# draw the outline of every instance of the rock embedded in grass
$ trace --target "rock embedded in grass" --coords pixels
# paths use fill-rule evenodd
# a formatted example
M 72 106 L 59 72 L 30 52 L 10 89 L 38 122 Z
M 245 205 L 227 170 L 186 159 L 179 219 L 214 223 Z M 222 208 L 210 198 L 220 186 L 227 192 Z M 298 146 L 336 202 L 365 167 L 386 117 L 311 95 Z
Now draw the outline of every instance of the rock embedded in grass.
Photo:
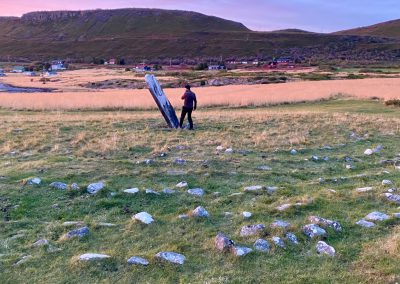
M 272 238 L 272 239 L 276 246 L 283 248 L 286 248 L 286 246 L 282 238 L 275 236 L 273 237 Z
M 209 214 L 205 208 L 201 206 L 198 207 L 192 211 L 192 216 L 197 217 L 204 218 L 208 218 L 209 216 Z
M 133 265 L 138 265 L 147 266 L 149 265 L 149 261 L 141 257 L 136 256 L 132 256 L 134 257 L 129 258 L 127 262 L 128 264 Z
M 324 254 L 328 255 L 332 257 L 334 257 L 336 253 L 335 249 L 331 246 L 329 246 L 326 242 L 322 241 L 319 241 L 316 246 L 316 249 L 318 254 Z
M 182 214 L 177 217 L 180 219 L 188 219 L 189 217 L 189 215 L 187 214 Z
M 384 195 L 387 199 L 387 200 L 398 204 L 399 206 L 400 204 L 400 195 L 398 195 L 390 193 L 385 193 Z
M 183 182 L 179 182 L 176 186 L 178 188 L 183 188 L 188 186 L 188 183 L 185 181 L 181 181 Z
M 27 256 L 23 256 L 20 260 L 13 264 L 13 266 L 18 266 L 25 263 L 34 257 L 31 255 L 25 255 Z
M 298 245 L 299 243 L 299 242 L 295 234 L 289 232 L 289 234 L 288 232 L 285 236 L 287 240 L 293 244 Z
M 379 212 L 371 212 L 373 213 L 369 213 L 365 218 L 366 220 L 373 221 L 382 221 L 387 220 L 391 217 L 386 214 Z
M 41 184 L 42 181 L 41 180 L 39 177 L 36 177 L 29 179 L 27 182 L 28 185 L 37 185 L 37 186 Z
M 162 192 L 165 194 L 171 195 L 169 194 L 173 194 L 177 191 L 168 188 L 164 188 Z
M 327 234 L 325 230 L 317 225 L 315 224 L 308 224 L 303 227 L 303 233 L 310 238 L 318 237 L 323 236 L 324 236 Z
M 280 220 L 277 220 L 273 222 L 270 226 L 270 228 L 277 228 L 288 229 L 286 228 L 290 227 L 290 223 Z
M 311 223 L 332 228 L 337 232 L 338 232 L 342 231 L 342 227 L 340 223 L 336 221 L 334 221 L 320 217 L 316 216 L 311 216 L 310 215 L 309 220 Z
M 360 193 L 369 192 L 367 191 L 372 191 L 373 189 L 373 187 L 363 187 L 361 188 L 356 188 L 356 191 Z
M 231 154 L 235 151 L 231 148 L 227 148 L 225 151 L 226 154 Z
M 131 189 L 127 189 L 123 190 L 124 193 L 133 194 L 139 193 L 140 190 L 137 188 L 129 188 Z
M 97 182 L 99 183 L 94 183 L 90 184 L 87 188 L 87 192 L 91 194 L 95 194 L 101 190 L 105 187 L 105 184 L 102 182 Z
M 383 180 L 382 183 L 383 186 L 389 186 L 393 185 L 393 182 L 390 180 Z
M 161 194 L 157 192 L 152 189 L 147 189 L 145 190 L 146 194 L 150 194 L 159 195 Z
M 291 149 L 290 154 L 295 155 L 299 152 L 295 149 Z
M 154 220 L 152 216 L 148 213 L 146 212 L 142 212 L 135 214 L 132 218 L 141 222 L 148 225 L 154 222 Z
M 243 236 L 251 236 L 262 233 L 266 228 L 265 225 L 261 224 L 256 224 L 254 225 L 247 225 L 242 227 L 240 231 L 240 235 Z
M 242 213 L 242 216 L 246 219 L 251 218 L 252 217 L 252 213 L 250 212 L 245 211 L 245 212 Z
M 271 248 L 269 242 L 266 240 L 262 239 L 258 239 L 254 244 L 254 247 L 256 251 L 265 252 L 269 252 Z
M 63 235 L 62 239 L 71 239 L 77 237 L 77 238 L 81 238 L 89 234 L 90 231 L 88 227 L 86 226 L 75 230 L 70 231 L 64 235 Z
M 262 165 L 262 166 L 257 167 L 258 170 L 265 171 L 272 171 L 272 168 L 266 165 Z
M 103 260 L 109 258 L 110 258 L 110 256 L 105 254 L 89 253 L 85 253 L 87 254 L 80 255 L 79 260 L 84 261 L 94 261 Z
M 63 222 L 63 226 L 81 226 L 85 223 L 82 221 L 65 221 L 67 222 Z
M 292 208 L 292 204 L 283 204 L 275 208 L 279 211 L 284 211 L 290 208 L 291 206 Z
M 44 246 L 49 244 L 49 241 L 46 239 L 41 239 L 39 240 L 32 244 L 34 245 L 31 246 L 37 247 Z
M 175 264 L 183 265 L 186 259 L 184 255 L 178 253 L 172 252 L 160 252 L 156 254 L 156 258 L 165 261 Z
M 173 163 L 179 165 L 186 165 L 187 162 L 185 162 L 187 161 L 181 158 L 177 158 L 173 160 Z
M 79 190 L 80 188 L 78 184 L 76 183 L 72 183 L 70 187 L 72 191 L 73 190 Z
M 203 196 L 205 193 L 203 189 L 199 188 L 195 188 L 193 189 L 189 189 L 187 192 L 192 195 L 197 196 Z
M 218 233 L 214 241 L 215 248 L 220 251 L 228 252 L 233 248 L 234 244 L 234 242 L 225 235 L 222 233 Z
M 68 186 L 67 184 L 60 182 L 54 182 L 50 184 L 50 187 L 60 190 L 67 190 Z
M 240 246 L 233 246 L 231 250 L 231 251 L 234 256 L 241 257 L 246 255 L 252 252 L 253 250 L 251 248 Z
M 249 186 L 244 188 L 244 191 L 247 192 L 259 192 L 265 190 L 265 187 L 260 185 L 252 185 L 254 186 Z
M 356 224 L 363 227 L 368 228 L 374 227 L 376 225 L 373 222 L 367 221 L 363 219 L 362 219 L 358 221 L 357 220 Z

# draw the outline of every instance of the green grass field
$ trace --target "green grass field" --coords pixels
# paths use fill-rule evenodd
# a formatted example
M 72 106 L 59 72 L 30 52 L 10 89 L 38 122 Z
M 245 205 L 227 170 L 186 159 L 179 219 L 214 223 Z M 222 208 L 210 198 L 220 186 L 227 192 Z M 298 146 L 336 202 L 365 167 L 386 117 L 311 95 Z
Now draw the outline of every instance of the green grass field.
M 378 161 L 395 158 L 400 152 L 400 111 L 377 101 L 334 100 L 321 102 L 262 108 L 211 108 L 194 112 L 196 131 L 166 129 L 160 113 L 154 112 L 29 112 L 0 110 L 0 283 L 394 283 L 400 281 L 400 219 L 392 218 L 368 229 L 354 224 L 371 212 L 378 211 L 391 215 L 400 211 L 397 204 L 388 202 L 382 195 L 389 188 L 382 185 L 382 180 L 389 179 L 397 186 L 400 182 L 400 172 L 392 165 L 381 165 Z M 240 258 L 214 249 L 214 239 L 218 232 L 223 232 L 238 244 L 252 248 L 259 236 L 241 237 L 239 231 L 243 225 L 263 223 L 267 228 L 264 238 L 271 243 L 271 253 L 253 252 Z M 336 257 L 318 255 L 315 248 L 317 240 L 309 240 L 301 231 L 311 214 L 341 222 L 344 231 L 336 232 L 328 228 L 324 240 L 336 249 Z M 286 242 L 287 249 L 276 248 L 270 238 L 284 235 L 284 231 L 268 227 L 276 219 L 291 222 L 290 231 L 297 235 L 301 245 L 295 246 Z M 91 229 L 89 235 L 80 239 L 60 240 L 61 236 L 74 228 L 62 225 L 67 221 L 81 221 Z M 154 257 L 159 251 L 174 251 L 184 255 L 187 261 L 181 266 L 161 262 Z M 199 205 L 205 207 L 211 216 L 207 219 L 179 219 L 178 215 L 188 213 Z M 88 252 L 109 254 L 111 259 L 90 263 L 80 262 L 77 257 Z M 243 192 L 244 187 L 252 185 L 277 186 L 278 190 L 272 194 Z M 207 193 L 202 197 L 195 197 L 174 186 L 181 181 L 187 181 L 190 188 L 203 188 Z M 132 215 L 142 211 L 150 213 L 156 221 L 150 226 L 132 220 Z M 80 190 L 57 190 L 48 185 L 55 181 L 79 184 Z M 148 267 L 131 266 L 126 261 L 135 254 L 151 261 Z M 94 196 L 85 192 L 88 184 L 104 180 L 106 187 Z M 165 188 L 175 189 L 177 193 L 156 195 L 144 193 L 147 187 L 160 192 Z M 385 146 L 381 152 L 370 156 L 364 155 L 364 150 L 378 145 Z M 38 186 L 23 184 L 30 177 L 40 177 L 43 183 Z M 34 248 L 33 243 L 40 239 L 49 239 L 50 245 Z M 138 187 L 142 191 L 135 195 L 126 195 L 123 189 Z M 233 148 L 234 153 L 215 152 L 218 145 Z M 284 204 L 303 203 L 280 212 L 275 207 Z M 374 190 L 364 193 L 356 193 L 355 188 L 371 186 Z M 328 161 L 311 161 L 312 155 L 329 157 Z M 20 265 L 13 265 L 28 254 L 32 257 Z M 186 159 L 186 165 L 173 164 L 176 158 Z M 254 215 L 246 220 L 240 214 L 247 210 Z M 101 222 L 114 223 L 114 227 L 101 227 Z M 271 167 L 270 171 L 257 170 L 264 165 Z M 290 155 L 290 149 L 297 149 L 298 155 Z M 147 159 L 153 159 L 153 164 L 143 163 Z M 348 162 L 354 169 L 345 169 Z M 350 157 L 352 161 L 346 162 L 344 157 Z

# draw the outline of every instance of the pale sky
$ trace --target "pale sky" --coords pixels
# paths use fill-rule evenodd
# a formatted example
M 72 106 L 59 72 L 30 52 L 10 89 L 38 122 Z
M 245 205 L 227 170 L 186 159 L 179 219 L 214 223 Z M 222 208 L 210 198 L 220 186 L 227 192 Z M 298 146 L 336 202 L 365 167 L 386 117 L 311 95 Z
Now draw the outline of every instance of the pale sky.
M 216 16 L 240 22 L 244 24 L 249 28 L 254 30 L 263 31 L 291 28 L 296 28 L 319 32 L 329 32 L 369 25 L 381 22 L 400 18 L 400 0 L 279 0 L 193 0 L 88 0 L 0 0 L 0 16 L 20 16 L 25 13 L 33 11 L 56 10 L 72 10 L 128 8 L 154 8 L 188 10 Z

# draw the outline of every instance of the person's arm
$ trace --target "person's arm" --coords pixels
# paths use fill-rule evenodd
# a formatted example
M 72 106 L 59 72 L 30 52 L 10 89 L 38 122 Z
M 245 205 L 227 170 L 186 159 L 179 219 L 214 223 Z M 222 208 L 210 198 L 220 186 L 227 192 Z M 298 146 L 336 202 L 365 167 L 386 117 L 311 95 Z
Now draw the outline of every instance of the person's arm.
M 185 92 L 183 96 L 181 98 L 183 101 L 185 99 L 187 95 L 186 92 Z
M 195 93 L 194 95 L 194 110 L 196 110 L 197 106 L 197 99 Z

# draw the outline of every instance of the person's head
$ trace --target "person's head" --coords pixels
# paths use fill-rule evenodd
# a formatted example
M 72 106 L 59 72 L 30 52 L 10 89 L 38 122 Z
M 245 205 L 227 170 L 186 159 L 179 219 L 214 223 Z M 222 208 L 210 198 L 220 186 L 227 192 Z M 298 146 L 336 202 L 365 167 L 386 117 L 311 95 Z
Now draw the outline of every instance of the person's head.
M 188 84 L 184 87 L 188 90 L 192 89 L 190 88 L 192 87 Z

